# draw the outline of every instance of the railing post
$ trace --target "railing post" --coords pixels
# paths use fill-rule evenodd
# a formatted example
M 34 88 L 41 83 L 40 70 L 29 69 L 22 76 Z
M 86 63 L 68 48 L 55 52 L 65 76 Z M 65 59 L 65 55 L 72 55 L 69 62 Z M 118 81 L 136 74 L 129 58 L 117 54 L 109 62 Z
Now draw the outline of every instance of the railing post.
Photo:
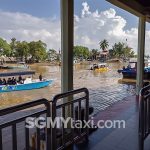
M 137 68 L 136 75 L 137 73 L 136 89 L 136 95 L 138 96 L 140 91 L 143 86 L 144 72 L 144 61 L 145 45 L 145 34 L 146 20 L 145 16 L 143 16 L 139 18 L 139 22 L 138 33 L 138 53 L 137 64 Z
M 143 150 L 144 148 L 144 136 L 143 138 L 144 132 L 144 118 L 143 120 L 144 116 L 144 102 L 143 95 L 140 95 L 139 100 L 139 150 Z
M 57 142 L 56 131 L 56 126 L 53 127 L 52 125 L 51 130 L 52 135 L 51 140 L 51 148 L 52 150 L 56 150 L 57 146 Z M 53 99 L 52 106 L 52 110 L 51 108 L 52 112 L 51 117 L 53 123 L 55 121 L 56 115 L 56 103 Z

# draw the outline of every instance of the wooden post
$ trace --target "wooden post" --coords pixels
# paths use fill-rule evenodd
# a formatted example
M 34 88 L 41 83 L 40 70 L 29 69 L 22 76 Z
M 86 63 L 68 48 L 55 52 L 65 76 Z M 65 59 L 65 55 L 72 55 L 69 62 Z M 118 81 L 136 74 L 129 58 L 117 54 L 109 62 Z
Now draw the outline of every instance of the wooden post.
M 147 17 L 143 16 L 139 18 L 139 22 L 138 33 L 138 51 L 137 66 L 137 73 L 136 88 L 136 94 L 138 97 L 139 93 L 139 92 L 143 86 L 144 72 L 144 60 L 145 44 L 145 32 L 146 22 L 146 18 Z

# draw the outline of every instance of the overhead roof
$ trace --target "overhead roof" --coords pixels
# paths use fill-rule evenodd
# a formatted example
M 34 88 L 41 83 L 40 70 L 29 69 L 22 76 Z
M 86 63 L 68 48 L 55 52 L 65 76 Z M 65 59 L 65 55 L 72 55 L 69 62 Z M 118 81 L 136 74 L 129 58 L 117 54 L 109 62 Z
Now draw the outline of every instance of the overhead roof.
M 129 12 L 135 15 L 140 17 L 141 16 L 145 15 L 146 17 L 146 19 L 149 23 L 150 21 L 150 0 L 106 0 L 109 2 Z
M 19 72 L 6 72 L 0 73 L 0 77 L 8 77 L 13 76 L 26 75 L 31 75 L 35 74 L 35 71 L 23 71 Z

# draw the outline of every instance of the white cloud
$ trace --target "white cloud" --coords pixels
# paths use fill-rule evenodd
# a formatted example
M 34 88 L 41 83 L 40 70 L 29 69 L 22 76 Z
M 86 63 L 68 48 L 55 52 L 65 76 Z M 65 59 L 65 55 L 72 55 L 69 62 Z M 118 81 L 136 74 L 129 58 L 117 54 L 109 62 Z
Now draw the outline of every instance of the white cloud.
M 130 47 L 137 51 L 137 43 L 138 29 L 134 28 L 126 29 L 127 21 L 122 17 L 117 15 L 115 10 L 111 8 L 107 10 L 100 12 L 96 9 L 94 12 L 90 11 L 90 7 L 87 2 L 82 3 L 83 8 L 81 11 L 81 16 L 75 15 L 75 44 L 82 45 L 86 46 L 90 48 L 99 48 L 99 41 L 105 39 L 109 40 L 110 48 L 115 43 L 120 41 L 123 42 L 127 41 Z M 12 37 L 16 37 L 16 39 L 21 40 L 25 40 L 29 41 L 36 40 L 41 40 L 45 42 L 48 46 L 48 48 L 53 48 L 59 50 L 61 41 L 60 28 L 60 21 L 56 18 L 39 18 L 28 14 L 17 12 L 5 12 L 1 10 L 0 13 L 0 20 L 2 20 L 0 24 L 0 36 L 4 38 L 9 41 Z M 146 38 L 146 44 L 150 39 L 150 31 L 147 31 Z
M 60 21 L 52 19 L 46 18 L 40 18 L 32 16 L 31 15 L 17 12 L 15 13 L 10 12 L 6 12 L 0 11 L 0 20 L 2 20 L 0 24 L 0 36 L 4 38 L 9 41 L 10 41 L 11 38 L 14 37 L 18 40 L 25 40 L 29 41 L 36 40 L 41 40 L 45 42 L 48 46 L 50 48 L 54 48 L 59 49 L 60 47 Z

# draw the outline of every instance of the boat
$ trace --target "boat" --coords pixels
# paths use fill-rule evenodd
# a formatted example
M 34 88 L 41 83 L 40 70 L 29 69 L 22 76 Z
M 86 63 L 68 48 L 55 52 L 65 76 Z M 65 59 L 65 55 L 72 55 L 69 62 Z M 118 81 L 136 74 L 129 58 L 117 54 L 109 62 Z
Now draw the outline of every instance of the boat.
M 29 66 L 24 62 L 18 62 L 16 66 L 7 66 L 7 69 L 29 69 Z
M 137 66 L 137 62 L 133 61 L 130 61 L 127 66 L 128 67 L 123 66 L 122 69 L 118 69 L 118 73 L 122 73 L 124 71 L 128 71 L 135 70 L 135 69 Z
M 2 65 L 0 65 L 0 69 L 8 69 L 8 66 Z
M 22 83 L 18 83 L 14 85 L 0 85 L 0 93 L 7 92 L 19 91 L 30 90 L 42 88 L 46 87 L 50 85 L 52 85 L 53 81 L 53 79 L 44 79 L 40 81 L 39 79 L 33 79 L 30 77 L 29 77 L 25 79 L 23 85 Z M 23 71 L 21 72 L 12 72 L 4 73 L 0 73 L 0 78 L 3 77 L 3 78 L 6 77 L 4 78 L 8 77 L 21 76 L 19 75 L 24 76 L 34 75 L 35 73 L 35 71 Z
M 111 59 L 107 60 L 107 62 L 111 63 L 120 62 L 120 59 Z
M 104 72 L 109 70 L 107 63 L 101 63 L 99 64 L 92 64 L 94 65 L 90 66 L 90 69 L 95 71 Z
M 123 78 L 130 79 L 136 79 L 137 69 L 137 62 L 129 62 L 128 66 L 125 68 L 124 66 L 123 69 L 118 70 L 119 73 L 122 73 L 123 77 Z M 144 74 L 144 79 L 149 80 L 150 78 L 150 66 L 149 65 L 145 63 Z

